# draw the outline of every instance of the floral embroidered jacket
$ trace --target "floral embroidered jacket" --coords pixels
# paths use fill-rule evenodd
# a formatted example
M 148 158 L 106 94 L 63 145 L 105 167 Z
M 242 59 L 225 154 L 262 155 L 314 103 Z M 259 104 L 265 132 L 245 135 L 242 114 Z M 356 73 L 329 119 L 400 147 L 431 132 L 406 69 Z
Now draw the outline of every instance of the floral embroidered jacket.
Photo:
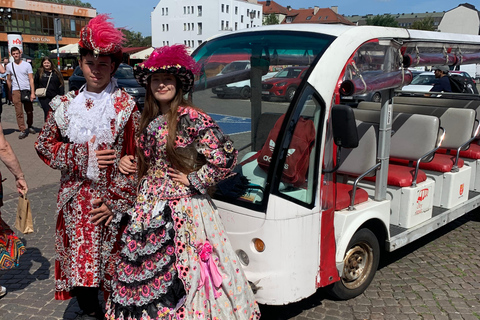
M 46 164 L 55 169 L 61 170 L 61 179 L 57 202 L 58 215 L 56 237 L 56 299 L 68 299 L 70 290 L 76 286 L 99 287 L 106 275 L 114 273 L 114 260 L 112 253 L 118 232 L 120 220 L 133 203 L 136 196 L 137 175 L 124 175 L 119 172 L 118 165 L 120 158 L 126 154 L 135 155 L 135 136 L 140 114 L 137 110 L 134 99 L 123 90 L 117 88 L 112 95 L 116 116 L 111 122 L 111 128 L 115 141 L 112 147 L 116 152 L 117 157 L 114 164 L 100 170 L 98 178 L 94 181 L 87 177 L 87 170 L 92 161 L 96 162 L 95 153 L 88 149 L 91 143 L 71 143 L 66 133 L 69 123 L 67 112 L 69 105 L 79 92 L 72 91 L 63 96 L 56 96 L 51 103 L 52 111 L 37 139 L 35 147 L 39 156 Z M 93 209 L 92 201 L 100 197 L 114 214 L 114 218 L 108 227 L 94 226 L 88 221 L 89 211 Z
M 231 175 L 231 171 L 235 167 L 237 152 L 234 148 L 231 140 L 224 136 L 217 124 L 205 113 L 198 109 L 190 107 L 179 107 L 178 114 L 178 122 L 176 144 L 177 151 L 183 149 L 192 149 L 195 158 L 198 154 L 204 159 L 204 163 L 187 176 L 192 186 L 188 187 L 182 183 L 176 182 L 166 177 L 167 169 L 170 165 L 166 155 L 166 143 L 168 131 L 165 117 L 161 115 L 152 121 L 140 137 L 138 144 L 139 148 L 144 152 L 145 157 L 149 164 L 149 170 L 140 183 L 148 183 L 150 193 L 154 194 L 159 200 L 177 199 L 191 196 L 198 193 L 205 194 L 208 188 Z

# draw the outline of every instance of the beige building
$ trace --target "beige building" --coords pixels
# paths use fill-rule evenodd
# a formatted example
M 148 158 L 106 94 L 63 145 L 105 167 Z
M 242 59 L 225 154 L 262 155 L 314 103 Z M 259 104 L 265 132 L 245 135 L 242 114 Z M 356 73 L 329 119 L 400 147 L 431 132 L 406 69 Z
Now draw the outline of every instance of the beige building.
M 450 10 L 445 13 L 443 18 L 438 27 L 439 31 L 443 32 L 456 33 L 478 35 L 480 34 L 480 12 L 473 5 L 466 3 L 458 5 L 459 6 L 455 8 Z
M 77 6 L 59 4 L 44 1 L 22 0 L 9 0 L 7 1 L 0 1 L 0 53 L 2 57 L 7 55 L 7 34 L 21 34 L 23 41 L 23 50 L 26 55 L 33 56 L 34 51 L 38 50 L 38 44 L 47 44 L 50 50 L 56 48 L 56 44 L 54 32 L 54 19 L 57 18 L 61 19 L 62 35 L 62 40 L 58 41 L 60 46 L 78 42 L 80 29 L 87 24 L 89 20 L 97 15 L 96 9 Z

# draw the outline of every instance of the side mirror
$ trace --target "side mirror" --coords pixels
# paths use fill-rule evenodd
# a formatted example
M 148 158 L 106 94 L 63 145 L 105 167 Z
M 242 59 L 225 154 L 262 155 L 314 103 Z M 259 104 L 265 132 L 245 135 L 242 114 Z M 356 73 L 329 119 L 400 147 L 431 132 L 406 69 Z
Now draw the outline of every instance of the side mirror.
M 337 146 L 344 148 L 354 148 L 358 147 L 359 141 L 356 123 L 354 113 L 351 107 L 344 105 L 334 105 L 331 112 L 332 117 L 332 121 L 334 141 Z

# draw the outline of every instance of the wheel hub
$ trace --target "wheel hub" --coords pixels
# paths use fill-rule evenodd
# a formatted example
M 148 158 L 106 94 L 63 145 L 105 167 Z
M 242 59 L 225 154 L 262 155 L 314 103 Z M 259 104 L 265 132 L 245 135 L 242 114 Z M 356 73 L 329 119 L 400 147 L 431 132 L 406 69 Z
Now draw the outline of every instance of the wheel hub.
M 373 254 L 368 245 L 364 244 L 357 244 L 346 253 L 344 260 L 344 266 L 342 280 L 346 286 L 352 289 L 361 285 L 364 279 L 369 272 L 372 266 L 372 254 Z

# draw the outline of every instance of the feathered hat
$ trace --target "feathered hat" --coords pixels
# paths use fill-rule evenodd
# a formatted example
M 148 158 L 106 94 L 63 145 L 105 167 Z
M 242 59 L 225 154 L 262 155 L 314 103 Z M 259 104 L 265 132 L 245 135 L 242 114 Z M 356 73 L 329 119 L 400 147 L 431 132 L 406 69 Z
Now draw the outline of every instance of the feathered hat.
M 155 73 L 169 73 L 178 77 L 182 83 L 182 89 L 184 93 L 188 92 L 192 89 L 194 82 L 194 75 L 200 73 L 200 67 L 188 53 L 186 47 L 183 45 L 173 45 L 156 48 L 149 57 L 149 58 L 142 63 L 138 64 L 134 67 L 134 75 L 137 80 L 142 86 L 146 86 L 147 84 L 148 77 Z
M 108 21 L 111 18 L 106 14 L 101 14 L 90 20 L 88 24 L 81 29 L 80 35 L 79 46 L 86 49 L 93 51 L 94 56 L 103 55 L 112 55 L 121 54 L 122 46 L 125 41 L 125 37 L 122 32 L 114 27 L 113 23 Z

